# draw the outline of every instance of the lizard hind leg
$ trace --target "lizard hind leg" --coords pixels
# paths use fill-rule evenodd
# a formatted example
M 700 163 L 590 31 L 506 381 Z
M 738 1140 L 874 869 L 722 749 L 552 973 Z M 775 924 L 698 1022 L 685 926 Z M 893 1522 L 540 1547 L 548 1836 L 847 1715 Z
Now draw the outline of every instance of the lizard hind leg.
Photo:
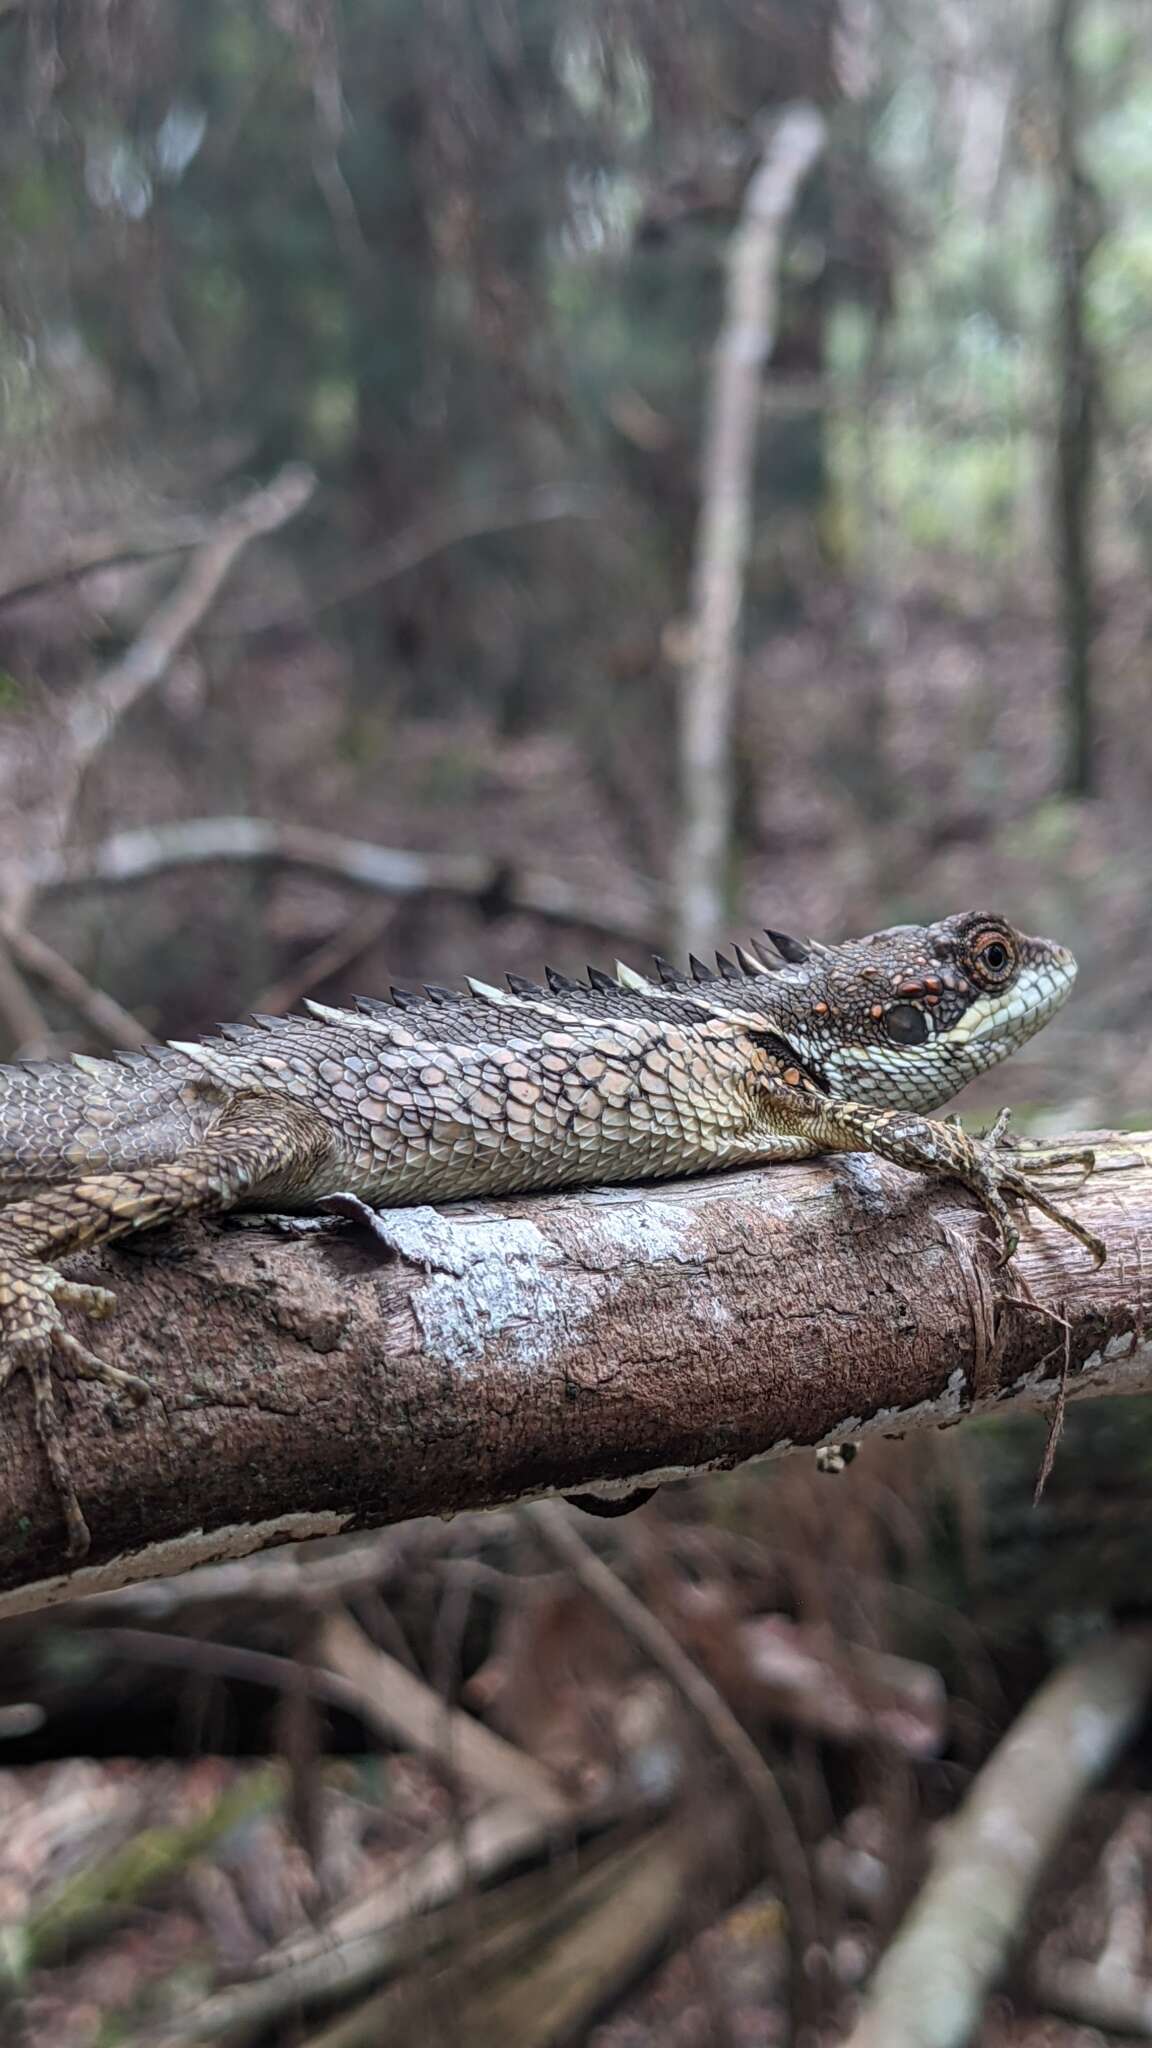
M 328 1128 L 290 1099 L 238 1094 L 209 1128 L 172 1161 L 149 1161 L 47 1187 L 0 1210 L 0 1392 L 18 1369 L 32 1380 L 37 1427 L 67 1528 L 70 1557 L 76 1559 L 89 1548 L 89 1535 L 64 1452 L 53 1387 L 54 1375 L 92 1380 L 142 1396 L 150 1391 L 147 1382 L 100 1359 L 65 1328 L 60 1308 L 77 1307 L 90 1316 L 105 1317 L 115 1305 L 109 1290 L 66 1279 L 55 1267 L 53 1260 L 186 1215 L 217 1213 L 262 1195 L 293 1194 L 307 1187 L 330 1142 Z
M 92 1318 L 106 1318 L 115 1307 L 115 1296 L 105 1288 L 75 1282 L 2 1241 L 0 1233 L 0 1394 L 17 1371 L 27 1374 L 33 1390 L 35 1424 L 60 1503 L 67 1533 L 69 1557 L 78 1560 L 89 1548 L 90 1537 L 63 1447 L 53 1385 L 53 1374 L 91 1380 L 145 1398 L 151 1391 L 148 1382 L 99 1358 L 65 1328 L 60 1312 L 63 1306 L 79 1309 Z

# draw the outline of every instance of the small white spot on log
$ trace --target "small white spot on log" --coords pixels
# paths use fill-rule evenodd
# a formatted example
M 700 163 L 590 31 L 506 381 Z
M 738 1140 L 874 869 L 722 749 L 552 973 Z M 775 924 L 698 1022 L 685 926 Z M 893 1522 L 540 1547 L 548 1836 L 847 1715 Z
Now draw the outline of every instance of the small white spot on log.
M 733 1314 L 725 1302 L 715 1297 L 708 1297 L 702 1300 L 696 1300 L 691 1304 L 690 1313 L 694 1320 L 711 1324 L 718 1329 L 732 1324 L 734 1320 Z

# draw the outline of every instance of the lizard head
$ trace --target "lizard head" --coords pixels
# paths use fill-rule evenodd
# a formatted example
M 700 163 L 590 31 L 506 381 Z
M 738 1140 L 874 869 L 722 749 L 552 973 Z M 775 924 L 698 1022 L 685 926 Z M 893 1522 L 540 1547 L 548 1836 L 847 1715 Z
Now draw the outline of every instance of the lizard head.
M 820 1076 L 831 1093 L 880 1107 L 927 1112 L 950 1100 L 970 1079 L 1004 1059 L 1034 1034 L 1065 1001 L 1076 977 L 1076 963 L 1070 951 L 1055 942 L 1022 934 L 996 914 L 965 913 L 925 927 L 898 926 L 833 947 L 795 948 L 791 962 L 772 976 L 774 1020 L 813 1074 Z

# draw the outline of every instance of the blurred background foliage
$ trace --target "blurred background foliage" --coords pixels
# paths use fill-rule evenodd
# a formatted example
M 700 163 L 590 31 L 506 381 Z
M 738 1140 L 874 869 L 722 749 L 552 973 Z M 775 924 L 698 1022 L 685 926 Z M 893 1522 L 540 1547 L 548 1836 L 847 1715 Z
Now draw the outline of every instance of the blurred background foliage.
M 1098 1022 L 1124 1038 L 1149 991 L 1134 952 L 1148 868 L 1145 582 L 1151 539 L 1146 348 L 1152 27 L 1138 0 L 1083 0 L 1071 25 L 1079 208 L 1091 420 L 1082 514 L 1091 531 L 1092 728 L 1078 732 L 1063 682 L 1053 468 L 1067 379 L 1059 316 L 1060 89 L 1047 7 L 778 0 L 269 0 L 266 5 L 19 1 L 0 10 L 0 362 L 5 409 L 5 554 L 33 566 L 52 532 L 213 503 L 289 456 L 316 465 L 322 485 L 306 516 L 245 565 L 189 654 L 87 789 L 85 829 L 228 809 L 347 826 L 388 845 L 481 847 L 626 903 L 634 880 L 656 887 L 662 936 L 678 804 L 673 730 L 698 500 L 702 419 L 726 245 L 766 120 L 798 94 L 822 105 L 831 139 L 787 235 L 784 320 L 764 387 L 741 689 L 729 901 L 731 919 L 840 932 L 984 900 L 1059 931 L 1085 954 Z M 229 934 L 270 972 L 334 920 L 344 899 L 274 880 L 257 892 L 231 874 L 175 950 L 164 939 L 187 899 L 166 886 L 133 893 L 131 918 L 88 897 L 79 927 L 56 905 L 60 936 L 161 1026 L 243 1005 Z M 0 610 L 6 705 L 15 716 L 123 644 L 170 570 L 112 572 Z M 520 920 L 481 936 L 457 905 L 399 915 L 359 976 L 455 970 L 493 951 L 517 967 L 539 957 L 540 933 Z M 1102 1059 L 1101 1114 L 1132 1114 L 1129 1046 Z
M 312 464 L 320 484 L 303 515 L 246 553 L 215 607 L 86 776 L 76 822 L 79 878 L 37 906 L 44 936 L 160 1034 L 202 1028 L 288 986 L 333 999 L 399 979 L 579 964 L 605 951 L 598 915 L 666 944 L 681 801 L 676 753 L 710 359 L 723 309 L 723 261 L 767 123 L 797 97 L 822 108 L 829 142 L 787 229 L 782 326 L 763 382 L 740 684 L 727 906 L 735 935 L 765 923 L 829 937 L 983 905 L 1072 943 L 1084 968 L 1074 1008 L 973 1097 L 981 1111 L 1007 1093 L 1046 1128 L 1147 1122 L 1152 1069 L 1147 901 L 1152 863 L 1149 573 L 1152 549 L 1152 12 L 1135 0 L 247 0 L 0 0 L 0 716 L 9 737 L 39 729 L 130 643 L 174 582 L 172 557 L 114 559 L 82 577 L 53 574 L 65 540 L 216 514 L 287 460 Z M 897 1838 L 918 1799 L 937 1812 L 1057 1646 L 1108 1611 L 1147 1609 L 1147 1437 L 1133 1408 L 1073 1415 L 1042 1509 L 1026 1507 L 1044 1441 L 1040 1424 L 967 1432 L 932 1461 L 862 1456 L 830 1518 L 820 1480 L 740 1475 L 655 1507 L 778 1560 L 763 1606 L 926 1657 L 946 1673 L 957 1741 L 930 1788 L 886 1761 L 864 1789 Z M 373 923 L 342 881 L 271 862 L 161 870 L 116 888 L 83 876 L 83 855 L 117 830 L 214 816 L 269 818 L 433 856 L 475 851 L 492 862 L 488 885 L 397 897 Z M 515 900 L 523 872 L 557 881 L 589 912 L 548 927 Z M 88 1044 L 73 1012 L 48 991 L 54 1050 Z M 667 2014 L 612 2041 L 721 2039 L 672 2030 Z M 359 917 L 358 940 L 310 974 L 312 952 Z M 20 845 L 22 792 L 9 789 L 0 830 Z M 807 1547 L 793 1578 L 781 1564 L 791 1527 Z M 848 1609 L 863 1557 L 870 1605 Z M 992 1706 L 972 1675 L 996 1664 Z M 910 1623 L 897 1582 L 925 1602 Z

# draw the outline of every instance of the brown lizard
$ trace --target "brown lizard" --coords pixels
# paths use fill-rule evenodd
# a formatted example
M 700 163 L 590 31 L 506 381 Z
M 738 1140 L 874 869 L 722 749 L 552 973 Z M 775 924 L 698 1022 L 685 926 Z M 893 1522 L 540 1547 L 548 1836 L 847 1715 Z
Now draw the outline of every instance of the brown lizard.
M 905 1167 L 963 1181 L 991 1215 L 1005 1262 L 1018 1244 L 1007 1202 L 1031 1203 L 1076 1235 L 1099 1262 L 1105 1247 L 1022 1173 L 1018 1158 L 926 1114 L 1030 1037 L 1067 998 L 1077 971 L 1071 953 L 1051 941 L 1023 936 L 998 916 L 966 914 L 924 928 L 901 926 L 831 948 L 770 933 L 780 958 L 719 956 L 716 974 L 693 959 L 690 979 L 658 959 L 655 982 L 624 968 L 577 982 L 548 970 L 548 989 L 510 975 L 508 993 L 471 981 L 467 993 L 394 991 L 392 1004 L 361 998 L 354 1012 L 308 1003 L 308 1015 L 223 1027 L 218 1037 L 129 1055 L 0 1068 L 0 1364 L 0 1388 L 19 1369 L 31 1379 L 37 1423 L 64 1510 L 72 1554 L 83 1555 L 89 1536 L 63 1453 L 53 1399 L 53 1369 L 143 1393 L 146 1384 L 99 1358 L 64 1327 L 62 1308 L 102 1318 L 115 1306 L 110 1291 L 64 1278 L 58 1258 L 182 1216 L 241 1208 L 306 1209 L 343 1194 L 380 1207 L 676 1175 L 865 1149 Z

